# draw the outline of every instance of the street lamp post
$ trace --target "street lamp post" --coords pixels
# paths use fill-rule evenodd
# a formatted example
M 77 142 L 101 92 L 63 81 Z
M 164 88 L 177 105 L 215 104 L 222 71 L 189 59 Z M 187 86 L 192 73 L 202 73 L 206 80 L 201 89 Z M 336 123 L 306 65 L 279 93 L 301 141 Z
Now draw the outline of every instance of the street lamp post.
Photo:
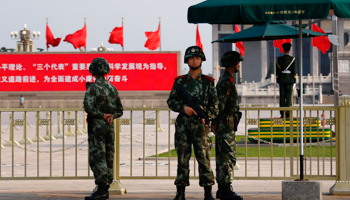
M 40 33 L 39 31 L 31 31 L 26 29 L 26 24 L 24 24 L 24 29 L 19 31 L 20 32 L 15 31 L 10 33 L 13 40 L 19 40 L 17 43 L 17 51 L 20 52 L 21 52 L 21 46 L 23 46 L 23 52 L 27 52 L 28 50 L 28 45 L 29 47 L 29 52 L 33 52 L 33 41 L 30 40 L 39 39 Z
M 104 47 L 103 48 L 103 43 L 101 43 L 101 46 L 97 48 L 97 51 L 100 52 L 106 52 L 107 49 Z
M 103 43 L 101 43 L 101 46 L 97 48 L 91 48 L 91 51 L 94 52 L 112 52 L 113 50 L 113 48 L 105 48 L 103 45 Z

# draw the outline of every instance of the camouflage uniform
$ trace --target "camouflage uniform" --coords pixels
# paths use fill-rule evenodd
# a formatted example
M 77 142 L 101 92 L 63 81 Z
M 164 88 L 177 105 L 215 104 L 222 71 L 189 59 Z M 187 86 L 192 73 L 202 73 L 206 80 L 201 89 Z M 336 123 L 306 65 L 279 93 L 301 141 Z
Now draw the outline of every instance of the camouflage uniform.
M 222 200 L 242 200 L 243 198 L 234 192 L 231 185 L 233 178 L 232 173 L 236 164 L 236 153 L 235 120 L 235 115 L 238 115 L 239 109 L 238 94 L 234 83 L 233 74 L 239 72 L 239 63 L 244 60 L 239 53 L 235 51 L 229 51 L 224 53 L 220 61 L 220 66 L 225 67 L 225 72 L 220 78 L 216 86 L 219 100 L 219 113 L 212 123 L 214 127 L 217 127 L 216 134 L 216 142 L 215 146 L 216 154 L 216 180 L 218 184 L 218 190 L 215 197 Z
M 84 100 L 84 109 L 88 115 L 88 130 L 89 152 L 89 163 L 94 175 L 96 184 L 104 183 L 108 184 L 112 183 L 113 179 L 114 143 L 115 137 L 114 124 L 108 125 L 106 121 L 103 119 L 104 113 L 112 114 L 114 118 L 119 118 L 123 113 L 123 108 L 117 89 L 103 77 L 100 77 L 87 88 Z
M 211 77 L 200 74 L 196 79 L 193 79 L 189 73 L 186 75 L 176 77 L 173 88 L 167 101 L 169 108 L 174 111 L 179 113 L 175 123 L 175 146 L 177 151 L 178 157 L 177 177 L 175 181 L 175 185 L 180 186 L 189 186 L 189 162 L 191 155 L 193 144 L 195 156 L 198 162 L 199 172 L 199 186 L 210 186 L 214 184 L 214 177 L 210 165 L 211 138 L 208 136 L 209 128 L 202 124 L 201 119 L 196 115 L 189 116 L 184 113 L 184 106 L 186 106 L 183 101 L 181 96 L 176 89 L 178 84 L 182 84 L 191 96 L 197 97 L 198 99 L 197 105 L 205 111 L 209 118 L 214 118 L 218 111 L 218 100 L 215 86 L 214 85 L 214 81 Z
M 215 151 L 216 149 L 216 180 L 219 185 L 231 184 L 232 180 L 232 172 L 234 167 L 236 163 L 236 139 L 234 129 L 234 113 L 239 111 L 238 94 L 234 82 L 233 77 L 226 70 L 220 78 L 216 86 L 218 94 L 219 102 L 219 113 L 213 124 L 217 125 Z

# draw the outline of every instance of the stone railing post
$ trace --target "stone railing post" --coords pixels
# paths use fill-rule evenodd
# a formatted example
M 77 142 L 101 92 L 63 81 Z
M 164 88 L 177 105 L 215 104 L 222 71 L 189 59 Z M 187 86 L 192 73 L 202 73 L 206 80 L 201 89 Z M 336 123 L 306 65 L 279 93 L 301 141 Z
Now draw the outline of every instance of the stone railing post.
M 13 111 L 11 115 L 10 113 L 10 136 L 9 141 L 6 141 L 8 142 L 3 145 L 6 146 L 10 146 L 14 145 L 19 146 L 21 145 L 15 140 L 14 139 L 14 129 L 15 125 L 14 120 L 14 113 Z
M 87 125 L 86 118 L 87 118 L 86 115 L 87 115 L 85 111 L 83 111 L 83 128 L 84 129 L 80 130 L 83 134 L 86 133 L 87 133 L 87 126 L 86 123 Z
M 41 118 L 40 113 L 41 112 L 37 111 L 36 116 L 36 136 L 31 140 L 34 142 L 45 142 L 45 139 L 40 136 L 39 133 L 39 127 L 41 124 Z
M 164 130 L 161 126 L 161 115 L 159 110 L 157 110 L 156 113 L 156 128 L 155 132 L 158 132 L 156 131 L 160 132 L 164 132 Z
M 23 144 L 33 144 L 33 140 L 32 142 L 27 136 L 27 113 L 25 110 L 24 115 L 23 124 L 24 130 L 24 134 L 23 139 L 18 143 Z
M 71 111 L 68 111 L 68 119 L 69 123 L 67 123 L 68 127 L 68 131 L 63 135 L 71 137 L 75 136 L 75 133 L 72 132 L 71 127 L 72 124 L 70 123 L 72 122 L 71 119 Z M 64 122 L 68 120 L 64 120 L 63 122 L 65 126 L 66 125 L 65 123 L 67 122 Z
M 339 97 L 339 107 L 338 114 L 336 120 L 336 126 L 338 134 L 336 140 L 336 147 L 337 147 L 336 151 L 337 155 L 336 160 L 336 174 L 337 178 L 336 182 L 330 189 L 330 194 L 337 195 L 350 195 L 350 97 Z
M 58 112 L 57 113 L 57 134 L 53 137 L 58 138 L 66 138 L 66 136 L 61 133 L 61 127 L 63 124 L 61 114 L 62 116 L 62 112 L 60 111 Z

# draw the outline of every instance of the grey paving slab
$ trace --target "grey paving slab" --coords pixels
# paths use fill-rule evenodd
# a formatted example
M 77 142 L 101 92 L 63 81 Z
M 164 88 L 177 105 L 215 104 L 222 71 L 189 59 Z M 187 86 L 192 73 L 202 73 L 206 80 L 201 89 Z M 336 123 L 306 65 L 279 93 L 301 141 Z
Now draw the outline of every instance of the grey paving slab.
M 51 199 L 55 200 L 62 199 L 82 199 L 89 194 L 94 186 L 93 180 L 48 180 L 42 181 L 38 180 L 12 181 L 1 181 L 0 194 L 0 199 L 34 199 L 47 200 Z M 176 190 L 172 180 L 121 180 L 122 185 L 127 189 L 127 193 L 123 195 L 111 195 L 109 199 L 160 199 L 173 199 L 175 195 Z M 281 199 L 282 197 L 281 189 L 282 181 L 263 181 L 239 180 L 233 182 L 233 187 L 236 192 L 244 197 L 245 200 L 254 199 L 269 199 L 273 200 Z M 191 180 L 191 185 L 186 188 L 186 199 L 191 200 L 196 200 L 203 199 L 203 189 L 198 186 L 198 180 Z M 321 190 L 323 199 L 336 200 L 350 199 L 350 196 L 339 196 L 329 195 L 329 189 L 334 183 L 334 181 L 322 181 L 322 186 Z M 214 194 L 217 188 L 216 185 L 212 189 Z

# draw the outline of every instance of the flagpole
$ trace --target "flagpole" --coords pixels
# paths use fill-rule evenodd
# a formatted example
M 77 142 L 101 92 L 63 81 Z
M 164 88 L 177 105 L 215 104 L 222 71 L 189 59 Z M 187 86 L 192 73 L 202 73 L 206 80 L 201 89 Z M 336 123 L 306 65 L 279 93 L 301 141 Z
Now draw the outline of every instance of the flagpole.
M 84 27 L 86 24 L 86 19 L 88 18 L 84 17 Z M 86 53 L 86 48 L 87 50 L 86 46 L 84 50 Z M 80 49 L 81 49 L 81 48 L 80 47 Z
M 123 24 L 124 18 L 124 17 L 121 18 L 122 20 L 123 34 L 123 43 L 122 50 L 124 53 L 124 27 L 123 26 L 124 22 Z
M 50 18 L 46 18 L 46 25 L 48 25 L 48 19 Z M 48 48 L 46 44 L 47 53 L 48 52 Z M 46 28 L 47 28 L 47 27 L 46 26 Z
M 161 27 L 160 29 L 161 25 L 161 17 L 159 17 L 159 30 L 160 40 L 160 44 L 159 51 L 161 51 Z
M 273 46 L 273 42 L 272 44 L 273 48 L 273 55 L 274 53 L 273 58 L 273 66 L 272 64 L 274 71 L 274 106 L 276 106 L 276 90 L 277 84 L 278 84 L 276 80 L 277 80 L 276 77 L 276 47 Z

